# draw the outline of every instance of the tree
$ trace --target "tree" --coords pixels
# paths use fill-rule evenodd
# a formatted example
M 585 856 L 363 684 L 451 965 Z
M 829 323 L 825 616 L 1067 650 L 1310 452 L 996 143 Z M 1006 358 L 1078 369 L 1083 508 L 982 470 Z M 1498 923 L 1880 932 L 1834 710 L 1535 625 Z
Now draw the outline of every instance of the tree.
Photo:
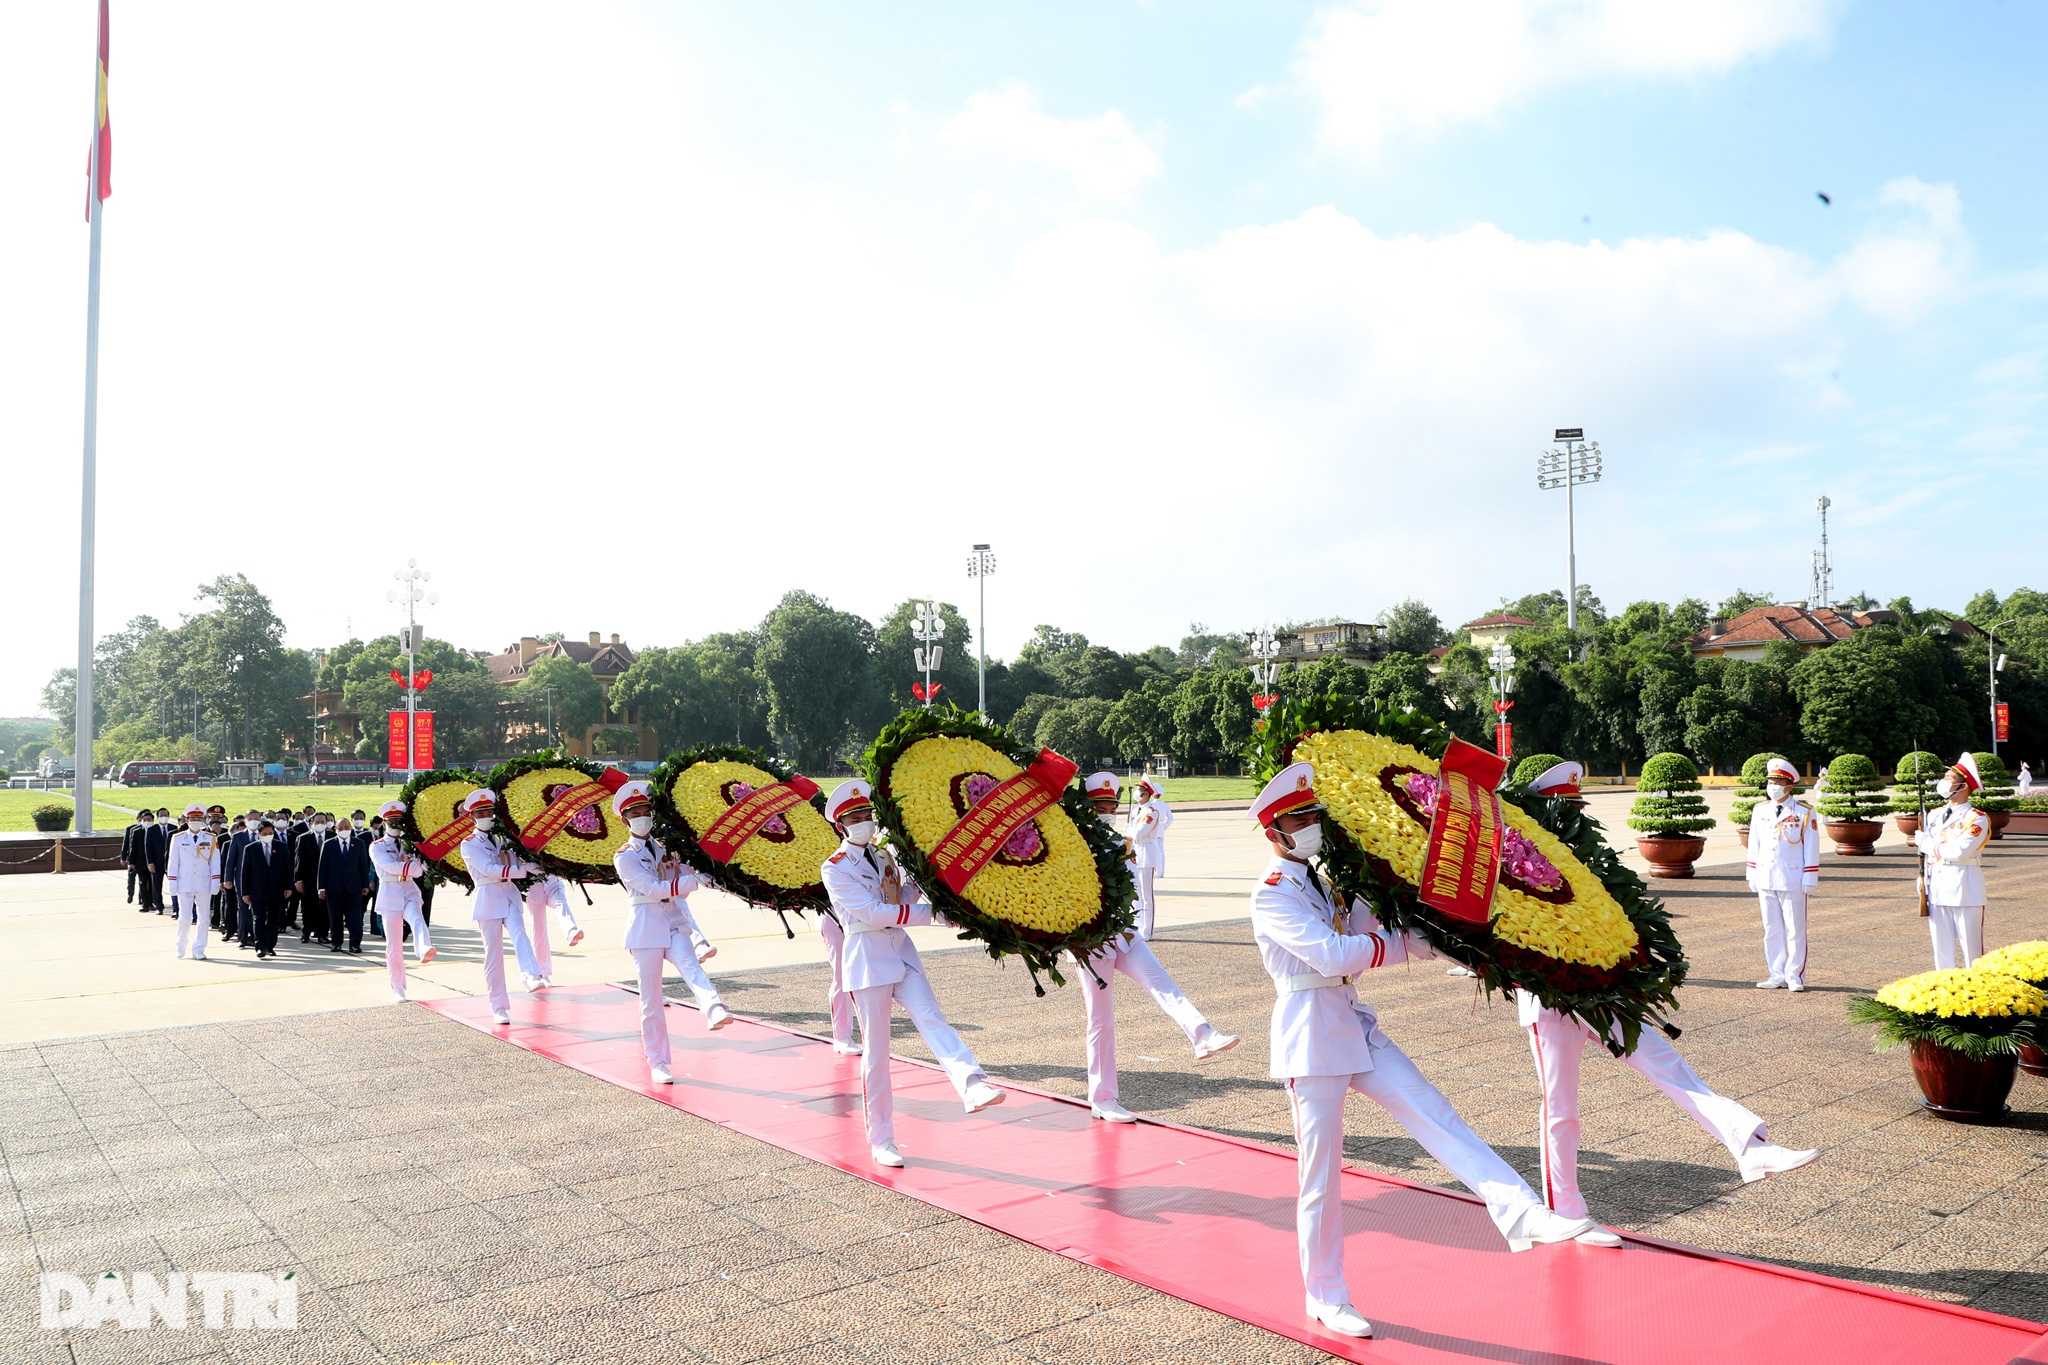
M 1103 646 L 1088 646 L 1058 669 L 1064 695 L 1075 698 L 1092 698 L 1108 702 L 1116 700 L 1140 684 L 1139 669 L 1134 662 L 1118 652 Z
M 1061 699 L 1045 710 L 1036 727 L 1034 740 L 1040 747 L 1051 749 L 1088 768 L 1105 758 L 1114 746 L 1103 736 L 1103 726 L 1112 704 L 1097 697 Z
M 1063 699 L 1053 693 L 1032 693 L 1018 705 L 1006 723 L 1013 733 L 1027 740 L 1034 738 L 1039 722 L 1048 711 Z
M 1166 678 L 1153 678 L 1141 688 L 1128 693 L 1110 706 L 1101 726 L 1102 735 L 1124 762 L 1137 763 L 1150 759 L 1152 755 L 1168 752 L 1173 736 L 1172 700 L 1176 683 Z
M 1435 720 L 1447 720 L 1448 713 L 1436 680 L 1430 673 L 1427 657 L 1403 651 L 1395 651 L 1388 654 L 1374 665 L 1365 678 L 1364 694 L 1379 710 L 1411 707 Z
M 1915 747 L 1944 752 L 1967 745 L 1971 731 L 1970 715 L 1958 693 L 1963 669 L 1959 661 L 1928 637 L 1875 627 L 1857 631 L 1843 642 L 1808 653 L 1791 672 L 1790 689 L 1800 706 L 1799 725 L 1810 753 L 1825 755 L 1849 752 L 1866 754 L 1887 767 Z
M 546 738 L 548 746 L 559 747 L 564 735 L 579 736 L 603 718 L 605 707 L 604 689 L 587 665 L 562 655 L 547 655 L 534 658 L 522 679 L 512 689 L 530 723 L 537 722 L 544 727 L 553 722 Z
M 1238 760 L 1251 735 L 1256 713 L 1251 704 L 1252 685 L 1249 671 L 1204 669 L 1185 675 L 1172 696 L 1173 736 L 1171 752 L 1178 766 L 1190 769 L 1205 761 L 1220 770 L 1225 757 Z
M 758 747 L 769 745 L 764 683 L 754 666 L 755 636 L 727 633 L 677 647 L 651 647 L 641 650 L 635 661 L 613 684 L 611 697 L 614 714 L 631 715 L 654 728 L 659 746 L 668 751 L 708 743 L 740 743 Z
M 1679 704 L 1678 713 L 1684 724 L 1684 750 L 1711 763 L 1720 772 L 1739 771 L 1741 765 L 1763 742 L 1764 727 L 1759 717 L 1713 682 L 1703 682 Z
M 1378 621 L 1380 625 L 1379 642 L 1385 650 L 1426 657 L 1437 647 L 1452 644 L 1452 638 L 1432 609 L 1418 599 L 1408 598 L 1380 613 Z
M 283 731 L 294 724 L 299 711 L 297 699 L 309 673 L 303 654 L 284 646 L 284 626 L 267 597 L 243 575 L 223 575 L 198 589 L 199 600 L 214 606 L 187 619 L 177 630 L 182 658 L 179 673 L 180 691 L 198 697 L 207 713 L 225 724 L 235 749 L 252 757 L 276 752 Z
M 1032 639 L 1019 650 L 1019 660 L 1037 663 L 1048 668 L 1056 668 L 1060 664 L 1078 658 L 1090 643 L 1085 635 L 1042 623 L 1034 627 Z
M 591 749 L 594 756 L 606 758 L 631 758 L 638 753 L 638 736 L 633 729 L 623 726 L 606 726 L 595 733 L 591 740 Z
M 1032 660 L 1021 658 L 1010 665 L 994 659 L 989 660 L 987 678 L 988 714 L 999 723 L 1009 725 L 1020 707 L 1033 695 L 1057 696 L 1060 689 L 1059 679 L 1048 669 Z
M 822 599 L 801 591 L 790 591 L 762 622 L 758 666 L 767 686 L 770 727 L 799 765 L 821 770 L 841 759 L 854 739 L 856 723 L 875 709 L 871 667 L 874 645 L 874 628 L 860 616 L 835 610 Z

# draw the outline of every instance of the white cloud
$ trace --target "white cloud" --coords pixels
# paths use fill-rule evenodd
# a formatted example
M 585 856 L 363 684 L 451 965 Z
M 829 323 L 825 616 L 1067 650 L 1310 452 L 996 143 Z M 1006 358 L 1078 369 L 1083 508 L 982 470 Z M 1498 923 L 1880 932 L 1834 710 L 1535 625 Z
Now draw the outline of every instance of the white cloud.
M 996 91 L 982 91 L 971 95 L 940 132 L 943 141 L 975 153 L 993 153 L 1029 164 L 1046 167 L 1071 177 L 1084 191 L 1112 200 L 1126 200 L 1144 181 L 1162 170 L 1162 162 L 1150 145 L 1134 131 L 1122 113 L 1113 109 L 1093 117 L 1059 118 L 1042 111 L 1037 95 L 1024 85 L 1013 84 Z
M 1918 321 L 1931 306 L 1959 289 L 1970 262 L 1970 245 L 1962 227 L 1960 199 L 1954 185 L 1925 183 L 1912 176 L 1889 181 L 1881 190 L 1878 203 L 1899 210 L 1892 222 L 1863 233 L 1841 263 L 1841 274 L 1851 296 L 1865 310 L 1887 324 L 1904 327 Z
M 1326 6 L 1314 16 L 1291 69 L 1291 87 L 1309 96 L 1319 109 L 1318 142 L 1327 149 L 1370 153 L 1396 133 L 1428 133 L 1453 124 L 1485 120 L 1542 91 L 1620 78 L 1680 78 L 1721 73 L 1741 62 L 1827 38 L 1844 0 L 1731 0 L 1686 4 L 1660 0 L 1355 0 Z

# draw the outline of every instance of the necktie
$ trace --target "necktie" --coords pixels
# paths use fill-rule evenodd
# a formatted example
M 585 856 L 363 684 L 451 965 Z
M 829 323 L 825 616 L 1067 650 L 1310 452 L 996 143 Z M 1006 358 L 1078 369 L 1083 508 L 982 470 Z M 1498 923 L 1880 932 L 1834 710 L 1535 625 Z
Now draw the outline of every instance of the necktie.
M 871 847 L 865 845 L 862 850 L 865 858 L 871 868 L 880 873 L 880 869 L 879 864 Z

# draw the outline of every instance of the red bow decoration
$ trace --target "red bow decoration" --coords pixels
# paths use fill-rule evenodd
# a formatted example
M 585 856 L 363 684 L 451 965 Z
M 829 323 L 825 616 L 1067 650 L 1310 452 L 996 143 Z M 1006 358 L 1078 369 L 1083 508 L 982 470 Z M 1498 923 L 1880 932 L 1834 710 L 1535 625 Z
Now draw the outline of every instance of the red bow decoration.
M 1277 700 L 1277 694 L 1259 693 L 1252 696 L 1252 702 L 1255 708 L 1262 712 L 1271 707 Z
M 911 689 L 914 698 L 920 701 L 925 701 L 935 698 L 945 685 L 940 683 L 934 683 L 927 688 L 925 684 L 914 682 Z

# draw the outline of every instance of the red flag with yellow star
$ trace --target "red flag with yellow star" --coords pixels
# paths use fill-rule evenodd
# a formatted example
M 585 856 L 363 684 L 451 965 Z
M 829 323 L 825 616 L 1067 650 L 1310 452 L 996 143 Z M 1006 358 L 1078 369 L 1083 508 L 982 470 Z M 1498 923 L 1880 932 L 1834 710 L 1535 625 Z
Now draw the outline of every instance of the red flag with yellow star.
M 100 0 L 98 22 L 96 113 L 95 144 L 89 155 L 89 198 L 86 218 L 92 219 L 95 204 L 111 195 L 112 138 L 108 109 L 109 19 L 109 0 Z

